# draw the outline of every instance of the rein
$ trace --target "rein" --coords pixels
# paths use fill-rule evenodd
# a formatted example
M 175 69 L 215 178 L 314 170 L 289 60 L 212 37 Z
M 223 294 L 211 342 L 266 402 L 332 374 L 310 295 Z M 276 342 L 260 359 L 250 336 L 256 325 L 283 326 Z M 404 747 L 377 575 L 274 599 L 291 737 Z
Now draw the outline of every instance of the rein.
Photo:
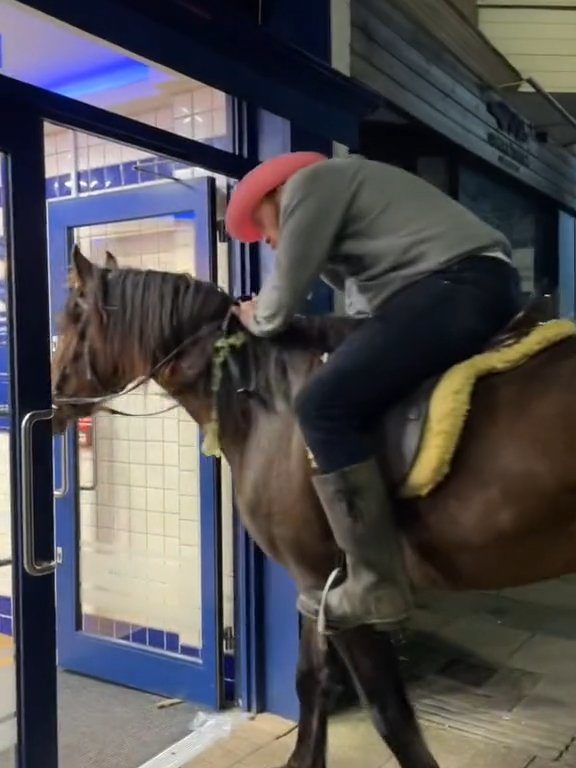
M 182 341 L 179 345 L 152 367 L 148 373 L 139 377 L 118 392 L 112 392 L 90 397 L 54 397 L 52 408 L 56 409 L 60 406 L 73 405 L 85 405 L 102 406 L 99 410 L 110 414 L 131 417 L 150 417 L 159 415 L 172 411 L 180 406 L 177 402 L 165 408 L 154 411 L 137 413 L 124 411 L 104 405 L 116 399 L 132 393 L 147 383 L 153 380 L 164 367 L 171 362 L 190 344 L 197 341 L 213 329 L 209 325 Z M 215 341 L 212 380 L 212 392 L 217 393 L 220 384 L 222 367 L 227 357 L 227 340 L 232 340 L 230 346 L 236 347 L 241 345 L 245 339 L 245 333 L 231 334 L 227 333 L 232 314 L 232 306 L 224 319 L 221 328 L 223 336 Z M 98 378 L 94 375 L 88 356 L 86 362 L 90 379 Z M 238 336 L 242 336 L 242 341 L 238 343 Z
M 200 335 L 196 334 L 187 338 L 152 368 L 148 374 L 139 377 L 120 391 L 89 397 L 54 397 L 54 408 L 67 405 L 91 405 L 98 406 L 106 403 L 131 393 L 150 381 L 190 343 Z M 131 413 L 105 406 L 99 410 L 115 415 L 130 416 L 153 416 L 168 412 L 176 408 L 179 404 L 175 404 L 163 409 L 154 412 L 140 413 Z

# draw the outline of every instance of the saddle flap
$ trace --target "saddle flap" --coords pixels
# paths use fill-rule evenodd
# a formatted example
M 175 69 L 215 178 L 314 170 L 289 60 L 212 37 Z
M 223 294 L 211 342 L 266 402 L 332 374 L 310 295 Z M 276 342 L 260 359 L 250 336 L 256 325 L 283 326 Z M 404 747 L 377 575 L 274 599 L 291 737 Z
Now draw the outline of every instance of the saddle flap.
M 401 487 L 407 478 L 419 451 L 428 414 L 431 397 L 439 381 L 439 376 L 427 381 L 409 396 L 395 405 L 387 412 L 382 425 L 382 431 L 383 451 L 387 468 L 387 475 L 395 487 Z

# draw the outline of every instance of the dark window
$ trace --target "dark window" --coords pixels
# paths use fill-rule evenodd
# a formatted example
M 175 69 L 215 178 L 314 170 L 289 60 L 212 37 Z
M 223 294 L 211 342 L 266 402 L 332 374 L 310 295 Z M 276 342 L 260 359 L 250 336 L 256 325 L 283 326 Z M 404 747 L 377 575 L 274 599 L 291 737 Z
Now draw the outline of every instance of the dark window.
M 548 202 L 507 183 L 505 179 L 496 178 L 482 170 L 462 165 L 459 172 L 459 201 L 488 223 L 504 233 L 511 243 L 513 261 L 521 274 L 523 294 L 528 295 L 534 293 L 555 295 L 558 282 L 556 210 Z

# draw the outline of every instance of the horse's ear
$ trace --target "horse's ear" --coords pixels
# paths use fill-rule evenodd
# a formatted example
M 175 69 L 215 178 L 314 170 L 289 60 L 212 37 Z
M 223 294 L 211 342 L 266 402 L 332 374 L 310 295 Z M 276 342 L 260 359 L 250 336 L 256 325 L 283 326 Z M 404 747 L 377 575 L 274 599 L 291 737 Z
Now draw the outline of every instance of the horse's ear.
M 110 252 L 106 250 L 105 268 L 108 270 L 115 270 L 119 269 L 119 265 L 117 260 L 115 256 Z
M 72 266 L 70 279 L 71 285 L 74 289 L 79 289 L 83 287 L 92 279 L 94 271 L 94 266 L 82 253 L 79 247 L 75 244 L 72 250 Z

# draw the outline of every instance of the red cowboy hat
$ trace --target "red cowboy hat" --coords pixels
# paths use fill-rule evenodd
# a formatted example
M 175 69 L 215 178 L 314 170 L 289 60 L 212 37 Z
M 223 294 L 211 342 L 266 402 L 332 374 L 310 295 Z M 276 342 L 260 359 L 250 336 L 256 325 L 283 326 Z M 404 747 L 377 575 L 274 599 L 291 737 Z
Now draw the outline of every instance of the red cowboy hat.
M 253 218 L 258 205 L 266 195 L 281 186 L 297 172 L 316 163 L 328 159 L 325 155 L 314 152 L 296 152 L 278 156 L 265 161 L 252 170 L 239 182 L 234 191 L 227 209 L 226 218 L 226 228 L 230 236 L 248 244 L 262 239 L 262 232 L 256 225 Z

